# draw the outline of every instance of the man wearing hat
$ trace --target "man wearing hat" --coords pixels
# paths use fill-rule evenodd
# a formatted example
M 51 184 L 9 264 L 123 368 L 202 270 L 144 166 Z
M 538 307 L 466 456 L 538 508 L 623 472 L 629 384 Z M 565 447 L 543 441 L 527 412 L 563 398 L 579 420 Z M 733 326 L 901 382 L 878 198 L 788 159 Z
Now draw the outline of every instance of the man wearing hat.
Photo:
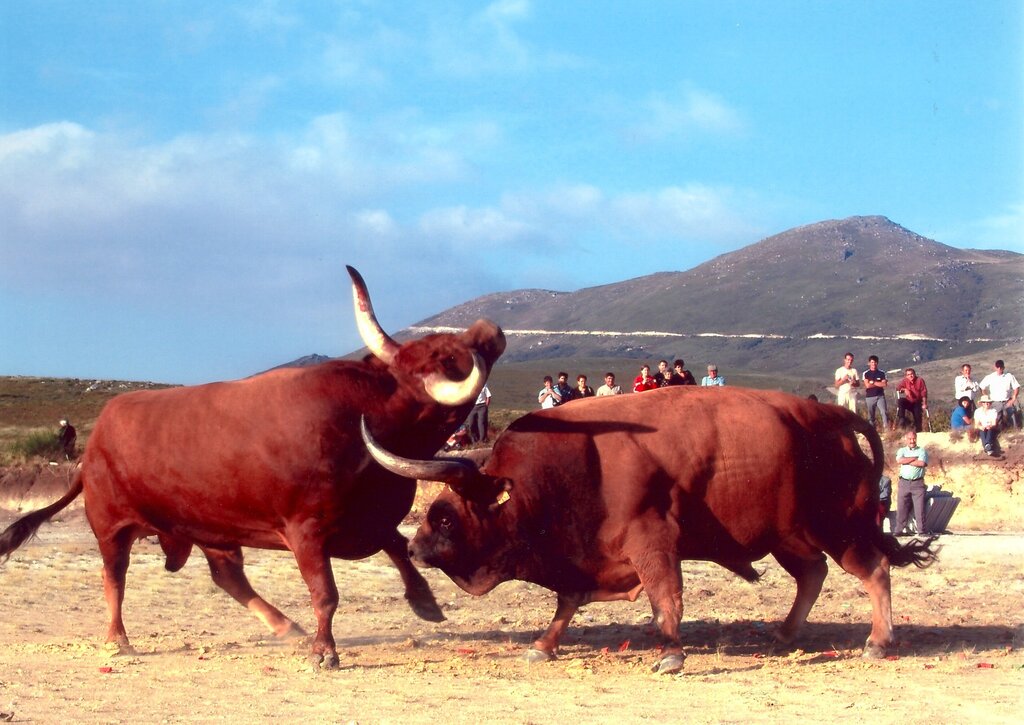
M 998 456 L 999 450 L 997 438 L 998 430 L 999 413 L 992 404 L 991 400 L 987 394 L 983 394 L 978 401 L 979 407 L 974 416 L 974 423 L 979 432 L 984 449 L 988 456 Z

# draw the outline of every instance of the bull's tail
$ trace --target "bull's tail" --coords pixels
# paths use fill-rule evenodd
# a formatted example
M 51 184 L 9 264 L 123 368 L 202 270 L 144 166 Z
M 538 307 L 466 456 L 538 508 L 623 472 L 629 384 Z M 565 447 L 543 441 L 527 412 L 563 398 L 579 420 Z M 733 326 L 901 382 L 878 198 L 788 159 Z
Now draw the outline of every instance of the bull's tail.
M 872 453 L 874 467 L 872 473 L 873 479 L 872 481 L 876 486 L 884 470 L 885 454 L 883 443 L 880 436 L 872 423 L 855 415 L 850 417 L 853 430 L 862 434 L 868 440 Z
M 901 546 L 894 535 L 879 533 L 880 540 L 879 545 L 892 566 L 903 567 L 912 564 L 921 569 L 926 568 L 938 560 L 938 554 L 941 547 L 933 546 L 939 537 L 931 536 L 924 539 L 914 539 Z
M 0 561 L 6 561 L 10 554 L 35 535 L 39 527 L 57 513 L 67 507 L 83 490 L 82 475 L 82 468 L 80 463 L 74 474 L 70 488 L 64 496 L 54 503 L 26 515 L 16 521 L 0 534 Z

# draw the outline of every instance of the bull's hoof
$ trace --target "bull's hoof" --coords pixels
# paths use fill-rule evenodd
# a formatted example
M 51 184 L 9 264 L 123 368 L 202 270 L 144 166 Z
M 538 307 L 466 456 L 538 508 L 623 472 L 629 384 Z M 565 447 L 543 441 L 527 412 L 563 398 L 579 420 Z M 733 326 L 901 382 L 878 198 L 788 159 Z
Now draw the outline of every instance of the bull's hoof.
M 338 669 L 340 662 L 337 652 L 327 652 L 321 653 L 313 652 L 310 657 L 311 664 L 317 669 L 324 669 L 329 670 Z
M 529 648 L 523 656 L 527 663 L 532 664 L 542 663 L 550 661 L 554 659 L 554 655 L 543 650 L 535 648 Z
M 867 659 L 884 659 L 886 656 L 886 650 L 885 648 L 867 641 L 865 645 L 864 650 L 862 654 L 862 658 Z
M 415 597 L 408 597 L 407 600 L 411 608 L 416 615 L 423 620 L 436 623 L 446 621 L 446 618 L 433 595 L 428 590 L 425 594 L 421 593 Z
M 287 626 L 283 628 L 279 631 L 275 632 L 275 636 L 280 639 L 289 639 L 307 636 L 307 633 L 301 626 L 294 622 L 289 622 Z
M 104 643 L 104 649 L 108 656 L 132 656 L 138 654 L 134 647 L 126 641 L 120 642 L 114 641 Z
M 671 674 L 679 672 L 683 669 L 685 660 L 685 655 L 681 654 L 670 654 L 665 656 L 652 666 L 652 672 L 659 674 Z

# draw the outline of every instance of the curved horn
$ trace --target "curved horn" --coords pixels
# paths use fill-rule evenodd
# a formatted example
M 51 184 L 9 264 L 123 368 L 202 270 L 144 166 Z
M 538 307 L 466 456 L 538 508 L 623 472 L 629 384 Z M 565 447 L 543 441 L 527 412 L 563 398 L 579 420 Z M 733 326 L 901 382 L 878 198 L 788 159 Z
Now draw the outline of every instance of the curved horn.
M 461 381 L 452 381 L 441 373 L 432 373 L 423 377 L 423 384 L 428 394 L 441 405 L 456 406 L 461 405 L 476 398 L 486 381 L 485 368 L 483 361 L 477 351 L 472 351 L 473 368 L 467 377 Z
M 444 482 L 456 487 L 461 487 L 479 475 L 479 470 L 473 462 L 466 459 L 454 458 L 437 458 L 429 460 L 418 460 L 403 458 L 382 448 L 373 437 L 368 428 L 365 416 L 361 416 L 360 424 L 361 434 L 369 452 L 376 462 L 388 471 L 412 479 Z
M 345 265 L 352 279 L 354 308 L 356 321 L 361 338 L 372 354 L 386 364 L 390 364 L 400 347 L 379 325 L 374 314 L 373 309 L 365 283 L 360 273 L 351 266 Z

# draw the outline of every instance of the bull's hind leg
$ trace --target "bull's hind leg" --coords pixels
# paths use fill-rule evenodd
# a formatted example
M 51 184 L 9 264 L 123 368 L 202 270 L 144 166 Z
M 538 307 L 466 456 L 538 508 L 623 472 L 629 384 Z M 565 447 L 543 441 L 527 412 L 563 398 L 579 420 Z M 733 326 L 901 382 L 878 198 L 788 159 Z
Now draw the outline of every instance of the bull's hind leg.
M 859 578 L 870 599 L 872 606 L 872 628 L 863 652 L 865 658 L 883 658 L 894 640 L 891 607 L 890 563 L 887 557 L 870 543 L 854 543 L 841 553 L 840 557 L 834 557 L 843 569 Z
M 772 554 L 783 568 L 796 580 L 797 590 L 793 604 L 787 618 L 776 633 L 777 640 L 785 644 L 792 643 L 808 616 L 819 595 L 828 572 L 828 568 L 824 554 L 820 553 L 812 558 L 804 558 L 789 552 L 777 551 Z
M 682 650 L 682 644 L 679 634 L 679 627 L 682 614 L 682 576 L 678 556 L 666 551 L 654 551 L 647 549 L 630 555 L 631 562 L 635 569 L 651 603 L 656 625 L 659 629 L 665 644 L 661 659 L 652 668 L 654 672 L 665 674 L 677 672 L 683 668 L 685 656 Z
M 122 607 L 125 589 L 126 575 L 130 560 L 130 552 L 135 539 L 134 531 L 129 527 L 121 529 L 112 535 L 97 538 L 99 548 L 103 561 L 103 579 L 104 593 L 109 620 L 106 642 L 116 648 L 120 654 L 130 654 L 134 652 L 127 636 L 122 616 Z
M 400 573 L 405 589 L 405 597 L 414 613 L 425 621 L 440 622 L 446 619 L 439 606 L 429 585 L 410 559 L 408 551 L 408 540 L 396 530 L 385 545 L 383 549 Z
M 244 572 L 244 558 L 240 548 L 228 549 L 216 549 L 205 547 L 200 547 L 207 559 L 213 580 L 216 584 L 242 605 L 252 612 L 278 637 L 306 634 L 301 627 L 267 602 L 254 591 Z

